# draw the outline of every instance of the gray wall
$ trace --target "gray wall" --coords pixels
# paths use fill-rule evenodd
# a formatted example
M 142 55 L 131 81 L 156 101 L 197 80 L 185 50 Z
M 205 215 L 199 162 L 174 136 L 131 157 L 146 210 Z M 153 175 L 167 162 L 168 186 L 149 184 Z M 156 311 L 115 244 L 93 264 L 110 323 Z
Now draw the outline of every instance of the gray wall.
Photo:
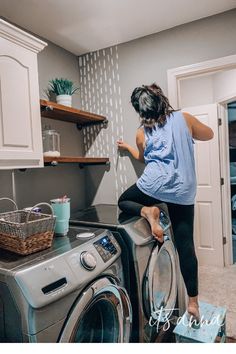
M 15 171 L 16 190 L 17 202 L 20 207 L 30 206 L 41 201 L 48 201 L 53 198 L 66 194 L 71 198 L 72 211 L 85 206 L 85 191 L 84 186 L 85 170 L 79 169 L 78 165 L 62 165 L 55 167 L 47 167 L 39 169 L 27 169 L 25 172 Z M 64 77 L 73 80 L 77 86 L 79 83 L 78 64 L 76 56 L 57 46 L 52 43 L 48 42 L 48 46 L 38 55 L 39 83 L 40 89 L 40 98 L 46 99 L 44 92 L 49 80 L 56 77 Z M 49 124 L 53 128 L 60 132 L 61 138 L 61 155 L 83 155 L 84 153 L 82 138 L 82 133 L 78 131 L 75 124 L 46 119 L 42 119 L 42 126 Z M 0 196 L 12 196 L 11 171 L 0 171 Z M 79 95 L 73 95 L 73 107 L 80 107 L 80 102 Z M 0 204 L 0 211 L 2 209 Z
M 109 125 L 113 124 L 113 134 L 111 128 L 106 131 L 104 138 L 106 141 L 108 133 L 109 145 L 115 141 L 117 125 L 123 124 L 123 139 L 131 144 L 135 144 L 135 133 L 138 126 L 138 119 L 130 103 L 130 96 L 133 89 L 137 86 L 144 84 L 149 84 L 155 81 L 162 87 L 165 93 L 167 93 L 167 70 L 176 67 L 234 54 L 236 54 L 236 9 L 222 14 L 200 20 L 123 44 L 117 45 L 118 67 L 118 73 L 119 81 L 122 115 L 117 122 L 115 118 L 116 112 L 114 105 L 110 107 L 107 115 L 109 120 Z M 101 172 L 98 177 L 92 168 L 88 168 L 86 172 L 86 179 L 91 187 L 87 203 L 97 203 L 104 202 L 116 203 L 117 199 L 117 180 L 118 176 L 114 172 L 114 151 L 110 145 L 108 152 L 112 163 L 111 169 L 101 180 Z M 103 88 L 106 84 L 109 88 L 109 80 L 117 84 L 112 75 L 112 71 L 108 74 L 105 83 L 104 72 L 105 68 L 93 64 L 93 70 L 89 72 L 90 76 L 89 82 L 84 82 L 84 78 L 80 74 L 81 83 L 85 88 L 96 91 L 97 81 Z M 126 156 L 118 158 L 118 163 L 123 165 L 121 170 L 125 175 L 127 179 L 127 186 L 135 182 L 143 167 Z M 105 99 L 106 93 L 104 91 L 95 97 L 95 108 L 101 106 Z M 87 76 L 86 65 L 83 61 L 86 63 L 86 55 L 79 58 L 81 60 L 84 75 Z M 104 55 L 106 63 L 108 60 L 109 48 L 107 48 Z M 82 106 L 89 103 L 88 97 L 82 100 Z M 121 183 L 118 187 L 118 196 L 122 191 L 122 187 Z M 87 57 L 94 56 L 94 53 L 90 53 Z M 115 161 L 117 158 L 117 153 L 115 148 Z M 102 56 L 103 52 L 99 51 Z

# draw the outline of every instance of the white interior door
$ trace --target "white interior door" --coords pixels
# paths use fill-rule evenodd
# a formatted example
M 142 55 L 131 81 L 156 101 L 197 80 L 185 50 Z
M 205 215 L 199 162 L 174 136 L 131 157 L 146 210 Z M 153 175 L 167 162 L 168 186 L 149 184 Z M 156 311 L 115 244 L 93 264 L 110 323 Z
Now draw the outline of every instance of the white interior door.
M 195 223 L 194 227 L 195 237 L 195 246 L 198 258 L 199 264 L 204 265 L 224 266 L 223 251 L 223 233 L 222 218 L 221 195 L 221 182 L 219 152 L 219 140 L 218 127 L 217 104 L 209 104 L 200 106 L 182 109 L 182 111 L 186 111 L 195 116 L 202 122 L 210 127 L 214 132 L 214 138 L 211 140 L 206 142 L 202 141 L 195 141 L 195 158 L 197 181 L 197 192 L 195 208 Z

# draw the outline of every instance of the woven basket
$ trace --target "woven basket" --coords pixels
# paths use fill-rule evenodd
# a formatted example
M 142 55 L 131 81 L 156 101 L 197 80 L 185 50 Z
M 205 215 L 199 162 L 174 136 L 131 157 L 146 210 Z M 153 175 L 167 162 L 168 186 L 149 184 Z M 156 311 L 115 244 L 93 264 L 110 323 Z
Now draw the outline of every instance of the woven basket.
M 18 210 L 14 201 L 8 198 L 0 198 L 0 200 L 10 200 L 14 203 L 16 210 L 14 211 L 4 213 L 0 213 L 0 248 L 8 250 L 21 255 L 27 255 L 51 247 L 53 238 L 55 222 L 56 218 L 53 214 L 52 207 L 47 203 L 40 203 L 34 206 L 30 211 Z M 52 215 L 35 212 L 32 210 L 36 207 L 42 205 L 46 205 L 50 208 Z

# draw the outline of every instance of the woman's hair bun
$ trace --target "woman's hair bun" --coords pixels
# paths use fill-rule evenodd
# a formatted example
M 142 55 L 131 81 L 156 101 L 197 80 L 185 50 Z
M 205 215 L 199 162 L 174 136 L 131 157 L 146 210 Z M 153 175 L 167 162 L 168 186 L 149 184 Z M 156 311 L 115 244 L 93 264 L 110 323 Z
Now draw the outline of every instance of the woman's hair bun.
M 139 115 L 141 119 L 141 125 L 149 127 L 153 127 L 157 123 L 159 127 L 164 125 L 166 121 L 166 117 L 170 115 L 174 111 L 169 102 L 168 98 L 164 94 L 161 88 L 155 83 L 151 85 L 147 86 L 148 85 L 143 85 L 134 89 L 131 96 L 131 102 L 135 110 Z

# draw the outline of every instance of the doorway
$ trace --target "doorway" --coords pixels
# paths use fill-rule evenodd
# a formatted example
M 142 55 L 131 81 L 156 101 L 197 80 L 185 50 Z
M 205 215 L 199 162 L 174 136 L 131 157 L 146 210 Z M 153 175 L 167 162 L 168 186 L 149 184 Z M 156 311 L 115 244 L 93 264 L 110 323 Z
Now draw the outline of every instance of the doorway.
M 198 177 L 198 186 L 196 202 L 196 210 L 195 235 L 196 249 L 200 265 L 209 265 L 221 267 L 233 264 L 234 260 L 234 246 L 235 244 L 232 232 L 232 226 L 235 221 L 236 224 L 236 213 L 232 216 L 231 202 L 230 160 L 229 139 L 228 108 L 232 106 L 232 102 L 236 100 L 236 55 L 183 67 L 172 69 L 168 71 L 168 93 L 171 104 L 176 108 L 180 108 L 189 112 L 206 122 L 213 130 L 215 135 L 213 140 L 206 143 L 197 142 L 195 151 L 196 161 L 196 170 Z

